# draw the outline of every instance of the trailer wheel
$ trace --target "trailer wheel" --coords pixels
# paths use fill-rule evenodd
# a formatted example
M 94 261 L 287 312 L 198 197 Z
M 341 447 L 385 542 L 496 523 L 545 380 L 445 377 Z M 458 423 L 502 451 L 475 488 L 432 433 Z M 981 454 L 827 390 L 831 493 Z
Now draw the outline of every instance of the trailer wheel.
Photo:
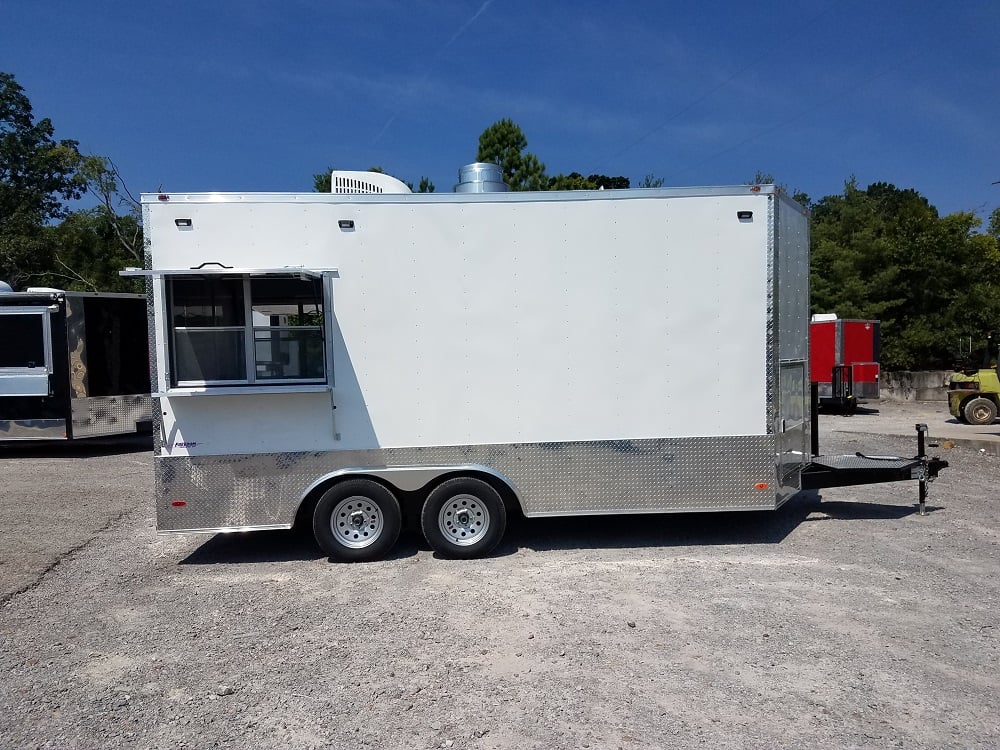
M 987 425 L 991 424 L 995 421 L 997 414 L 997 406 L 989 399 L 981 397 L 977 397 L 970 400 L 963 406 L 962 411 L 966 421 L 970 424 L 977 425 Z
M 506 525 L 506 512 L 503 501 L 496 489 L 484 481 L 469 477 L 458 477 L 443 482 L 428 495 L 421 512 L 421 524 L 424 535 L 431 547 L 443 556 L 466 559 L 484 556 L 496 547 L 504 533 Z
M 364 479 L 351 479 L 336 484 L 324 493 L 317 504 L 313 516 L 313 527 L 315 538 L 322 549 L 333 558 L 346 562 L 352 562 L 376 560 L 385 555 L 395 543 L 401 530 L 402 516 L 398 500 L 390 490 L 375 481 Z

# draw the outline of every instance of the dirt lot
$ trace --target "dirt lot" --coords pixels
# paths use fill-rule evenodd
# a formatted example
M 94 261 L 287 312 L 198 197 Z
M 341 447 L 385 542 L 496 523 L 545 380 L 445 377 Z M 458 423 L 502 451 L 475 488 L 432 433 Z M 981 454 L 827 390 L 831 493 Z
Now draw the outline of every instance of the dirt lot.
M 151 514 L 151 458 L 143 445 L 0 451 L 0 746 L 14 748 L 398 748 L 721 748 L 810 747 L 993 748 L 1000 746 L 1000 458 L 961 446 L 941 452 L 953 464 L 932 487 L 929 516 L 915 514 L 916 483 L 825 491 L 824 498 L 800 496 L 775 513 L 519 521 L 490 559 L 462 562 L 437 559 L 420 540 L 406 536 L 387 561 L 361 565 L 329 565 L 310 541 L 286 532 L 211 537 L 154 535 Z M 836 431 L 840 420 L 823 417 L 824 451 L 913 454 L 914 440 Z

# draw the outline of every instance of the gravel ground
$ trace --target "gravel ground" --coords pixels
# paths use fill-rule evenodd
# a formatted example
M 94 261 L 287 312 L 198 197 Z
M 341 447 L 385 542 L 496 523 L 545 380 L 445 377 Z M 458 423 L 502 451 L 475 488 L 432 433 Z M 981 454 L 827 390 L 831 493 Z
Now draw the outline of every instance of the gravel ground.
M 406 535 L 389 560 L 361 565 L 329 565 L 312 542 L 291 531 L 221 536 L 156 536 L 152 524 L 150 454 L 134 444 L 0 451 L 0 746 L 12 748 L 650 748 L 995 748 L 1000 746 L 1000 555 L 1000 511 L 996 505 L 1000 458 L 960 446 L 942 452 L 952 465 L 931 488 L 930 515 L 915 514 L 916 483 L 846 488 L 799 496 L 774 513 L 516 521 L 495 556 L 479 561 L 438 560 L 419 539 Z M 913 454 L 914 439 L 838 433 L 824 417 L 823 451 Z

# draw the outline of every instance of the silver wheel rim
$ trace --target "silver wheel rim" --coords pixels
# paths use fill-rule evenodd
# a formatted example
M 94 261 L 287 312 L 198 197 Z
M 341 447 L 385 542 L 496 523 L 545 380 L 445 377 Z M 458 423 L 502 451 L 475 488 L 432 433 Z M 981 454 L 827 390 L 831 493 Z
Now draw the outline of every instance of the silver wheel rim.
M 372 544 L 380 537 L 384 527 L 384 519 L 379 506 L 370 499 L 363 496 L 351 496 L 339 502 L 332 511 L 330 523 L 331 530 L 338 543 L 346 547 L 354 549 L 364 548 Z
M 985 422 L 989 418 L 991 409 L 981 404 L 974 406 L 973 413 L 973 418 L 978 422 Z
M 474 495 L 460 494 L 451 497 L 443 504 L 438 516 L 439 530 L 449 543 L 459 546 L 469 546 L 477 543 L 485 536 L 490 527 L 490 514 L 483 502 Z

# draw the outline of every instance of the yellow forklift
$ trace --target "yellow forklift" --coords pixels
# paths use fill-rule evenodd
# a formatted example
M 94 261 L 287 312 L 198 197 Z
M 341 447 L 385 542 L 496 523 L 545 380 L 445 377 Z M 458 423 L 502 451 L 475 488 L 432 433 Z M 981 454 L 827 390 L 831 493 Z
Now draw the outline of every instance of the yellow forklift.
M 998 349 L 996 334 L 990 334 L 987 338 L 987 345 L 980 366 L 966 366 L 951 376 L 949 383 L 949 407 L 951 414 L 964 423 L 976 425 L 989 425 L 995 421 L 1000 410 L 1000 379 L 998 379 L 996 357 Z

